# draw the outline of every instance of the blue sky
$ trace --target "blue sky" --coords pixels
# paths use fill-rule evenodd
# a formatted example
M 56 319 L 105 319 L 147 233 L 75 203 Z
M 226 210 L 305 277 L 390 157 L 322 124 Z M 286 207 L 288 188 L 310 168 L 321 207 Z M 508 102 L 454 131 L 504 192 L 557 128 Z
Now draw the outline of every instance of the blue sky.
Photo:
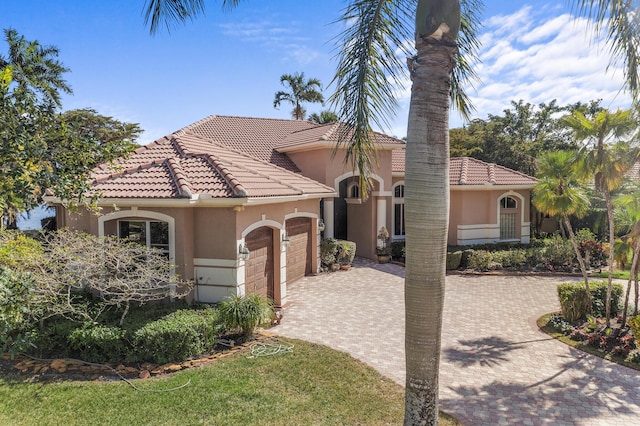
M 145 132 L 139 143 L 147 143 L 212 114 L 283 118 L 290 118 L 290 108 L 284 105 L 279 111 L 273 108 L 274 93 L 281 89 L 279 78 L 282 74 L 303 71 L 307 77 L 317 77 L 327 86 L 332 79 L 335 66 L 333 38 L 340 30 L 340 25 L 333 24 L 345 2 L 336 0 L 312 1 L 287 0 L 247 1 L 231 12 L 221 10 L 221 1 L 209 1 L 206 15 L 152 38 L 143 23 L 142 9 L 144 1 L 21 0 L 4 2 L 0 16 L 0 28 L 14 28 L 28 39 L 59 47 L 61 61 L 72 70 L 66 77 L 75 94 L 63 98 L 63 109 L 90 107 L 121 120 L 140 123 Z M 539 0 L 521 1 L 486 0 L 483 21 L 481 63 L 478 70 L 483 82 L 468 90 L 478 110 L 474 117 L 486 118 L 487 114 L 499 114 L 513 99 L 536 103 L 557 99 L 559 104 L 603 98 L 604 105 L 613 108 L 629 106 L 628 96 L 619 92 L 623 75 L 613 67 L 605 73 L 609 60 L 606 47 L 593 43 L 584 20 L 572 21 L 564 2 Z M 387 132 L 398 137 L 405 136 L 408 105 L 408 86 L 401 91 L 401 107 Z M 451 127 L 459 127 L 464 122 L 452 111 Z M 321 105 L 308 105 L 308 112 L 320 111 Z M 0 52 L 6 52 L 6 45 L 1 42 Z M 332 93 L 329 86 L 324 95 Z

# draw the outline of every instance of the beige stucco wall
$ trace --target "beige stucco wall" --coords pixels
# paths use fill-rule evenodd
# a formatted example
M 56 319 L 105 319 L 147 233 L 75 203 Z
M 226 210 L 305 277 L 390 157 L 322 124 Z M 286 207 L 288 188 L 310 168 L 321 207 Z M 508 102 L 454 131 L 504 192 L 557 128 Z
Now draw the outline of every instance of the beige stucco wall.
M 240 207 L 140 207 L 133 208 L 108 206 L 101 209 L 101 217 L 85 209 L 74 213 L 57 206 L 57 217 L 61 225 L 96 235 L 100 234 L 100 222 L 103 222 L 103 231 L 105 235 L 117 235 L 117 221 L 122 220 L 133 220 L 156 219 L 150 216 L 160 214 L 172 218 L 174 236 L 173 241 L 173 260 L 176 267 L 176 273 L 184 280 L 194 280 L 197 284 L 194 295 L 197 299 L 210 302 L 221 300 L 230 294 L 242 294 L 244 282 L 244 262 L 238 258 L 238 246 L 250 230 L 266 225 L 274 230 L 274 248 L 275 296 L 277 305 L 284 303 L 286 296 L 286 247 L 280 243 L 287 219 L 301 216 L 311 218 L 312 228 L 312 251 L 311 256 L 313 273 L 317 272 L 319 241 L 317 233 L 317 219 L 319 215 L 319 199 L 308 200 Z

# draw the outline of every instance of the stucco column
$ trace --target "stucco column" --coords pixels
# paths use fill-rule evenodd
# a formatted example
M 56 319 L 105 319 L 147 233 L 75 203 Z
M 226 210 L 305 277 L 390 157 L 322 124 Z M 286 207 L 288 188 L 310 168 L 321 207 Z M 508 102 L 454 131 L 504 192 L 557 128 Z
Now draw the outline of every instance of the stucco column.
M 379 197 L 377 201 L 377 224 L 375 232 L 376 236 L 381 227 L 387 227 L 387 216 L 386 218 L 387 210 L 387 202 L 386 198 Z
M 324 201 L 324 215 L 323 219 L 325 224 L 325 230 L 324 232 L 325 238 L 334 238 L 334 203 L 333 199 L 326 198 Z

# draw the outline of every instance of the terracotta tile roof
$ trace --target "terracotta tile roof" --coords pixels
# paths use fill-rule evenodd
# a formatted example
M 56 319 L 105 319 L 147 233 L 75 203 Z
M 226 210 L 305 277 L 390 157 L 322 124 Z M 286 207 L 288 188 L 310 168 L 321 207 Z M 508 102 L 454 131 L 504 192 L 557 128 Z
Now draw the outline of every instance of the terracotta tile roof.
M 349 130 L 344 124 L 338 123 L 331 123 L 297 131 L 289 134 L 276 146 L 279 151 L 286 151 L 292 148 L 301 148 L 307 146 L 315 146 L 322 144 L 333 147 L 339 142 L 341 134 L 344 138 L 348 137 Z M 377 132 L 373 132 L 375 142 L 381 146 L 390 145 L 399 147 L 404 146 L 404 141 Z
M 186 127 L 175 133 L 179 135 L 182 132 L 191 132 L 201 137 L 200 143 L 205 145 L 209 142 L 216 143 L 295 172 L 301 172 L 293 161 L 283 153 L 274 150 L 289 134 L 321 126 L 316 123 L 300 120 L 271 119 L 213 115 Z M 206 146 L 200 149 L 207 150 Z
M 462 186 L 501 185 L 508 186 L 523 185 L 532 187 L 537 183 L 537 179 L 520 172 L 495 164 L 491 164 L 474 158 L 466 157 L 450 159 L 450 186 Z M 394 173 L 405 173 L 405 150 L 394 150 L 392 154 L 392 167 Z
M 101 192 L 103 198 L 188 198 L 196 194 L 206 194 L 213 198 L 247 197 L 254 198 L 319 194 L 332 194 L 333 189 L 298 174 L 203 138 L 186 128 L 170 137 L 166 137 L 144 147 L 138 148 L 128 159 L 122 159 L 113 166 L 102 165 L 93 171 L 93 187 Z

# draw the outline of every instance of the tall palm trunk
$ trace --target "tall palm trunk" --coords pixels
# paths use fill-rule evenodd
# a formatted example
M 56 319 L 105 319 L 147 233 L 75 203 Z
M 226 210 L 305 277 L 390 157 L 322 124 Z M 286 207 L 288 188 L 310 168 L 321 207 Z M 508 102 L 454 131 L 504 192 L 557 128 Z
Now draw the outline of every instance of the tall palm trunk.
M 588 279 L 587 268 L 584 260 L 581 254 L 578 246 L 576 237 L 574 232 L 568 215 L 564 215 L 563 217 L 566 228 L 575 253 L 580 266 L 583 277 L 585 284 L 586 293 L 587 301 L 587 313 L 591 315 L 592 309 L 592 305 L 591 294 Z
M 603 192 L 604 193 L 607 211 L 609 234 L 609 256 L 608 263 L 609 261 L 608 282 L 606 296 L 606 305 L 605 309 L 606 323 L 606 327 L 610 329 L 611 305 L 612 279 L 614 264 L 614 248 L 615 236 L 614 211 L 611 196 L 609 189 L 605 187 Z
M 626 325 L 628 307 L 631 289 L 631 284 L 634 277 L 637 284 L 637 279 L 638 259 L 640 252 L 640 238 L 636 237 L 635 245 L 634 243 L 633 247 L 633 251 L 632 264 L 630 270 L 630 274 L 626 290 L 622 321 L 622 326 Z M 637 286 L 636 288 L 636 310 L 637 308 Z
M 456 49 L 456 43 L 424 37 L 416 37 L 417 56 L 411 68 L 413 82 L 407 135 L 405 212 L 406 224 L 406 252 L 405 305 L 406 329 L 405 347 L 406 353 L 406 396 L 405 425 L 438 424 L 438 378 L 442 316 L 444 298 L 446 249 L 449 217 L 449 93 Z

